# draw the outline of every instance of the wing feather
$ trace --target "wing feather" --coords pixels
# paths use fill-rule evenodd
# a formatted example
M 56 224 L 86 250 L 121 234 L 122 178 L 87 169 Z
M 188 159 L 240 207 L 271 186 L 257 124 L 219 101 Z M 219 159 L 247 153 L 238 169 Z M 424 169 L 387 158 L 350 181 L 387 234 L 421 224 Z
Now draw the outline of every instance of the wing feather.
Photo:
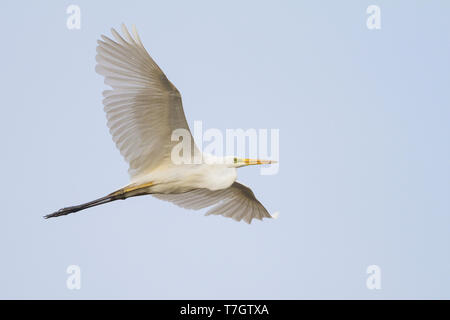
M 174 204 L 187 209 L 194 209 L 196 210 L 213 206 L 205 215 L 221 215 L 232 218 L 237 221 L 243 220 L 250 224 L 253 218 L 261 220 L 264 218 L 271 218 L 271 215 L 257 199 L 251 189 L 238 182 L 234 182 L 229 188 L 222 190 L 212 191 L 208 189 L 196 189 L 185 193 L 177 194 L 153 194 L 156 198 L 174 203 Z
M 176 88 L 167 78 L 145 49 L 134 26 L 132 32 L 133 36 L 129 33 L 126 27 L 122 25 L 122 37 L 115 29 L 110 30 L 115 40 L 103 35 L 97 42 L 96 71 L 105 78 L 104 82 L 112 88 L 103 92 L 103 102 L 108 126 L 114 142 L 122 155 L 129 164 L 129 173 L 132 178 L 151 171 L 165 161 L 170 161 L 170 152 L 177 141 L 171 141 L 171 134 L 176 129 L 185 129 L 190 133 L 183 109 L 180 93 Z M 193 152 L 199 152 L 197 147 L 193 143 Z

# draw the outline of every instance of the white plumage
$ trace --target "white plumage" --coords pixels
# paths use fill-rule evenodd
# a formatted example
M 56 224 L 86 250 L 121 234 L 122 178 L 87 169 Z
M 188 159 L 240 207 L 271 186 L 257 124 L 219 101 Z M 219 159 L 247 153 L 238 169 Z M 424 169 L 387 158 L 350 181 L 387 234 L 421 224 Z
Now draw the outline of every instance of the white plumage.
M 145 49 L 135 28 L 132 37 L 126 27 L 122 25 L 122 36 L 112 28 L 115 41 L 104 35 L 98 41 L 96 61 L 96 71 L 105 77 L 105 83 L 113 89 L 103 91 L 104 98 L 103 102 L 109 128 L 114 142 L 122 155 L 129 164 L 130 184 L 119 190 L 99 199 L 81 205 L 64 208 L 45 217 L 49 218 L 64 215 L 108 202 L 140 195 L 151 194 L 157 198 L 168 201 L 187 209 L 199 209 L 214 206 L 206 213 L 230 217 L 238 221 L 243 220 L 249 223 L 253 220 L 272 217 L 257 199 L 249 188 L 235 181 L 238 167 L 254 164 L 268 164 L 272 161 L 243 159 L 232 157 L 228 157 L 211 164 L 175 164 L 171 158 L 171 151 L 178 142 L 171 140 L 172 132 L 177 129 L 185 129 L 190 134 L 189 127 L 186 120 L 179 91 L 167 78 Z M 201 152 L 193 142 L 192 150 L 194 155 L 201 155 Z M 204 155 L 212 159 L 212 155 Z
M 116 42 L 103 35 L 98 42 L 96 59 L 98 63 L 95 70 L 105 77 L 105 83 L 113 88 L 103 92 L 104 98 L 103 102 L 108 121 L 107 123 L 116 146 L 129 164 L 129 172 L 132 178 L 149 172 L 165 161 L 170 160 L 170 154 L 172 147 L 177 143 L 171 141 L 171 133 L 176 129 L 183 128 L 189 130 L 182 106 L 180 93 L 159 68 L 144 48 L 135 28 L 133 27 L 134 40 L 123 24 L 122 29 L 126 40 L 119 35 L 114 29 L 111 30 Z

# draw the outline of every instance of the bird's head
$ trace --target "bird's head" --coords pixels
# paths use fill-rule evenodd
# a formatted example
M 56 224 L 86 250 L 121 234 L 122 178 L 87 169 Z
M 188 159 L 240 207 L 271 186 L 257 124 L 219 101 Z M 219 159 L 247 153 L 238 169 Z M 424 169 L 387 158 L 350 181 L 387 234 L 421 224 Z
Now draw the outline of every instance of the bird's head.
M 250 159 L 246 158 L 240 158 L 232 156 L 233 157 L 227 157 L 226 161 L 229 166 L 237 168 L 245 166 L 253 165 L 257 165 L 270 164 L 277 163 L 277 161 L 271 160 Z

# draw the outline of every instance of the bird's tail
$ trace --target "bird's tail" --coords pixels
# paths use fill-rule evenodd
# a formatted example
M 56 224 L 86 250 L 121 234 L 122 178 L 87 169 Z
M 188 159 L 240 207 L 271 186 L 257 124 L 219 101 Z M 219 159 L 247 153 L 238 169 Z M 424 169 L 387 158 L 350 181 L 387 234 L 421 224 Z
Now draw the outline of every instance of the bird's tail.
M 79 205 L 62 208 L 55 212 L 44 216 L 45 219 L 66 215 L 86 209 L 92 207 L 118 200 L 123 200 L 127 198 L 126 193 L 124 189 L 121 189 L 108 195 L 104 197 Z

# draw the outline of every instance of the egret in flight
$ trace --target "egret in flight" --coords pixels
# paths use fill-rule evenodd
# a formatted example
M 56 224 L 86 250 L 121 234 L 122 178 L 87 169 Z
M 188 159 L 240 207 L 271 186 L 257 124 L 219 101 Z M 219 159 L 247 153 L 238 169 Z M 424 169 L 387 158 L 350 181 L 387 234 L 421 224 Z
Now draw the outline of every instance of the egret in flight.
M 123 24 L 121 36 L 115 29 L 111 30 L 115 40 L 103 35 L 98 42 L 96 60 L 96 72 L 105 77 L 105 83 L 113 88 L 103 92 L 103 103 L 107 118 L 107 123 L 114 142 L 122 155 L 129 164 L 130 183 L 124 187 L 101 198 L 79 205 L 66 207 L 44 217 L 47 218 L 58 217 L 117 200 L 122 200 L 132 197 L 150 194 L 157 198 L 171 202 L 181 207 L 196 210 L 208 207 L 212 207 L 205 215 L 221 215 L 249 223 L 254 219 L 272 218 L 270 214 L 256 198 L 251 189 L 236 181 L 237 175 L 237 168 L 250 165 L 274 163 L 276 161 L 246 159 L 234 157 L 217 158 L 210 155 L 203 155 L 193 143 L 193 152 L 209 159 L 222 160 L 208 162 L 175 164 L 171 157 L 172 149 L 178 142 L 171 139 L 172 132 L 177 129 L 184 129 L 190 133 L 183 109 L 180 93 L 146 51 L 134 26 L 131 35 Z

